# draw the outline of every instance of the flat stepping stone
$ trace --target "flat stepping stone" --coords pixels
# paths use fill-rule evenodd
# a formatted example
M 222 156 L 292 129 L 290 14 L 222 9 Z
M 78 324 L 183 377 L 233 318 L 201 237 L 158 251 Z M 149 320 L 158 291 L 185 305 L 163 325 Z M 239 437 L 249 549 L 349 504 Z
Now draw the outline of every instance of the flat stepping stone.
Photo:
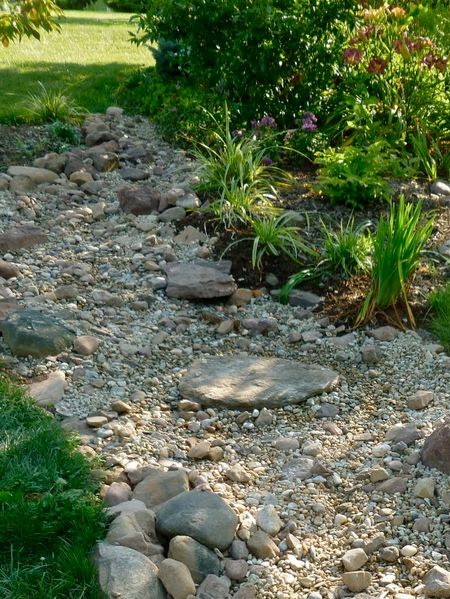
M 32 356 L 36 357 L 53 356 L 58 354 L 68 349 L 72 346 L 75 337 L 73 333 L 58 320 L 48 315 L 41 313 L 36 310 L 29 309 L 16 312 L 9 315 L 6 320 L 0 322 L 0 330 L 3 334 L 4 340 L 11 350 L 12 353 L 17 356 Z
M 303 402 L 310 397 L 329 391 L 339 383 L 338 372 L 316 365 L 305 364 L 290 360 L 274 358 L 264 358 L 242 355 L 211 358 L 195 361 L 188 372 L 180 381 L 179 390 L 183 398 L 190 399 L 206 407 L 229 408 L 239 408 L 244 409 L 270 407 L 274 408 Z
M 216 263 L 207 264 L 173 262 L 167 264 L 166 268 L 167 278 L 167 284 L 166 293 L 168 297 L 190 299 L 211 299 L 230 296 L 236 291 L 237 287 L 232 276 L 227 273 L 220 270 Z

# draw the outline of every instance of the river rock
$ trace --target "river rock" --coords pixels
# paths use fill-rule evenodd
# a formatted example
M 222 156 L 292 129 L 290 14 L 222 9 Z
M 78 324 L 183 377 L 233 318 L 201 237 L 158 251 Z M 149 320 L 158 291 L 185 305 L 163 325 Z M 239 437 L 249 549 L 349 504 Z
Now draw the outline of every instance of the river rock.
M 212 574 L 207 576 L 197 590 L 197 599 L 227 599 L 230 587 L 230 580 L 226 577 L 220 577 Z
M 284 359 L 272 358 L 261 358 L 243 355 L 208 358 L 194 362 L 187 373 L 180 381 L 179 388 L 182 397 L 196 401 L 202 405 L 209 407 L 246 409 L 250 408 L 279 407 L 302 402 L 308 398 L 332 390 L 337 384 L 340 376 L 335 371 L 315 365 L 310 365 Z
M 134 490 L 133 497 L 144 502 L 148 508 L 153 508 L 180 494 L 189 490 L 189 481 L 187 473 L 183 469 L 171 470 L 167 471 L 155 469 L 140 482 L 136 486 Z
M 34 225 L 29 224 L 27 225 L 21 225 L 10 229 L 5 232 L 0 232 L 0 252 L 4 252 L 15 251 L 19 249 L 30 247 L 47 242 L 47 234 L 38 227 Z
M 156 511 L 156 525 L 158 532 L 169 539 L 179 535 L 189 536 L 212 549 L 217 548 L 223 550 L 229 547 L 233 539 L 237 525 L 237 516 L 224 500 L 213 492 L 188 491 L 171 498 Z
M 51 183 L 55 181 L 58 177 L 56 173 L 50 170 L 44 168 L 40 168 L 27 166 L 10 166 L 8 169 L 7 174 L 13 177 L 26 177 L 32 181 L 32 183 L 36 185 L 44 183 Z
M 148 509 L 131 513 L 123 513 L 113 520 L 105 540 L 111 544 L 125 546 L 140 552 L 145 555 L 150 556 L 163 553 L 163 548 L 156 537 L 155 526 L 155 517 L 152 511 Z
M 11 278 L 16 277 L 20 274 L 20 272 L 18 268 L 12 264 L 3 260 L 0 260 L 0 277 L 7 280 Z
M 31 396 L 39 405 L 44 406 L 54 405 L 57 402 L 61 400 L 64 395 L 66 384 L 65 375 L 63 371 L 58 370 L 51 373 L 45 380 L 29 384 L 29 392 Z
M 155 188 L 149 185 L 136 186 L 128 185 L 124 185 L 117 190 L 117 197 L 118 197 L 121 209 L 126 213 L 130 213 L 136 215 L 143 215 L 150 214 L 158 211 L 161 199 L 161 193 Z
M 187 599 L 188 596 L 195 594 L 195 585 L 190 573 L 189 570 L 184 563 L 169 558 L 162 561 L 159 567 L 159 576 L 165 588 L 174 599 Z
M 358 593 L 366 589 L 371 583 L 371 575 L 369 572 L 361 571 L 354 571 L 352 572 L 345 572 L 342 577 L 343 583 L 347 586 L 349 590 L 355 593 Z
M 423 582 L 425 586 L 425 592 L 426 596 L 446 599 L 450 598 L 450 572 L 439 566 L 435 566 L 423 577 Z
M 218 575 L 220 571 L 220 561 L 216 554 L 210 549 L 189 536 L 181 535 L 171 539 L 169 546 L 169 550 L 168 557 L 183 563 L 187 566 L 195 583 L 200 584 L 208 574 L 213 574 Z
M 74 339 L 74 334 L 58 320 L 48 315 L 32 309 L 13 312 L 5 320 L 0 323 L 0 329 L 3 334 L 4 339 L 14 355 L 19 356 L 29 356 L 40 357 L 57 355 L 63 351 L 68 349 L 72 346 Z
M 158 569 L 148 557 L 128 547 L 114 546 L 107 543 L 101 543 L 96 547 L 95 560 L 98 570 L 99 583 L 102 590 L 106 595 L 108 599 L 124 598 L 129 599 L 166 599 L 166 594 L 158 576 Z
M 430 468 L 435 468 L 446 474 L 450 474 L 450 420 L 449 420 L 439 427 L 426 439 L 422 450 L 421 457 L 424 464 Z
M 166 293 L 168 297 L 190 299 L 210 299 L 230 296 L 237 288 L 232 276 L 219 270 L 213 263 L 207 266 L 203 264 L 191 263 L 173 262 L 166 265 L 167 283 Z

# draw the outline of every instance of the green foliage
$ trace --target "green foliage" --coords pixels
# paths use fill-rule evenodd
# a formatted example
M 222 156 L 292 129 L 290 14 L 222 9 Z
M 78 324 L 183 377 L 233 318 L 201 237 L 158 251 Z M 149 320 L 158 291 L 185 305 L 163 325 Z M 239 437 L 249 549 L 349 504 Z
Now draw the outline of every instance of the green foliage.
M 350 35 L 338 67 L 339 76 L 329 95 L 330 112 L 328 122 L 329 133 L 335 137 L 338 143 L 350 139 L 352 143 L 360 146 L 383 139 L 402 154 L 415 153 L 417 146 L 410 144 L 410 135 L 415 135 L 417 130 L 426 131 L 429 138 L 434 141 L 450 139 L 450 98 L 449 94 L 450 74 L 447 64 L 448 45 L 443 44 L 445 38 L 442 27 L 447 27 L 450 23 L 448 7 L 444 18 L 438 19 L 439 11 L 419 3 L 400 3 L 405 7 L 382 4 L 377 8 L 361 10 L 358 16 L 356 25 Z
M 305 269 L 291 276 L 282 289 L 279 298 L 282 303 L 287 303 L 292 290 L 307 280 L 316 279 L 327 279 L 331 277 L 351 278 L 353 275 L 367 272 L 371 263 L 371 255 L 373 244 L 372 235 L 369 228 L 369 223 L 365 222 L 356 226 L 353 215 L 345 225 L 342 220 L 336 229 L 329 228 L 322 221 L 322 227 L 324 239 L 321 252 L 317 254 L 317 263 L 313 266 Z
M 87 7 L 95 2 L 95 0 L 56 0 L 56 2 L 61 9 L 66 10 L 78 10 L 83 9 Z
M 51 416 L 24 396 L 20 390 L 4 380 L 0 380 L 0 597 L 6 599 L 81 599 L 98 599 L 99 594 L 95 571 L 89 555 L 96 541 L 104 535 L 105 521 L 101 504 L 96 494 L 99 486 L 92 477 L 90 463 L 76 449 L 76 442 L 64 432 Z
M 27 112 L 30 121 L 34 123 L 45 123 L 57 121 L 64 123 L 76 122 L 82 119 L 83 113 L 81 109 L 75 105 L 72 99 L 60 91 L 49 90 L 40 82 L 40 92 L 37 94 L 29 94 L 27 104 Z
M 285 186 L 292 180 L 289 174 L 273 164 L 268 155 L 273 146 L 267 138 L 258 139 L 253 136 L 239 134 L 233 135 L 230 129 L 230 116 L 225 105 L 225 128 L 219 128 L 216 122 L 216 129 L 210 132 L 211 144 L 199 143 L 194 153 L 200 165 L 199 177 L 201 182 L 197 188 L 201 191 L 215 191 L 230 187 L 232 181 L 238 182 L 242 185 L 251 186 L 253 192 L 261 196 L 268 194 L 273 195 L 275 186 Z
M 220 196 L 216 199 L 210 201 L 204 210 L 208 213 L 213 215 L 214 219 L 221 225 L 229 229 L 235 229 L 247 225 L 253 219 L 261 215 L 269 215 L 278 212 L 271 201 L 276 200 L 276 190 L 273 188 L 270 194 L 266 188 L 265 194 L 261 192 L 261 185 L 259 180 L 250 183 L 246 182 L 241 178 L 223 180 L 221 186 Z
M 9 0 L 3 0 L 0 14 L 0 40 L 3 46 L 7 48 L 11 41 L 21 41 L 23 37 L 32 37 L 39 40 L 41 35 L 40 30 L 48 32 L 55 30 L 60 31 L 60 25 L 55 18 L 62 15 L 61 10 L 53 0 L 19 0 L 16 2 Z
M 363 207 L 378 200 L 388 198 L 390 193 L 390 186 L 384 177 L 392 173 L 392 166 L 396 160 L 392 155 L 388 154 L 386 146 L 383 141 L 377 141 L 364 148 L 356 147 L 352 145 L 335 148 L 330 148 L 318 154 L 316 160 L 317 164 L 321 167 L 318 172 L 317 183 L 318 190 L 329 199 L 332 204 L 337 203 L 346 204 L 356 208 Z
M 72 145 L 79 145 L 81 141 L 81 133 L 79 127 L 67 122 L 62 122 L 57 120 L 52 123 L 46 126 L 46 130 L 48 133 L 50 138 L 61 143 L 61 145 L 67 144 Z M 60 147 L 58 151 L 61 151 Z
M 329 86 L 334 76 L 335 56 L 340 53 L 344 41 L 347 23 L 352 23 L 357 4 L 356 0 L 297 0 L 293 2 L 289 0 L 222 0 L 215 2 L 208 0 L 179 0 L 175 3 L 164 0 L 147 0 L 144 12 L 133 18 L 139 30 L 133 39 L 138 44 L 156 43 L 160 40 L 175 40 L 185 50 L 189 58 L 188 71 L 192 81 L 222 94 L 242 107 L 242 117 L 244 122 L 263 114 L 275 114 L 282 125 L 292 124 L 301 109 L 321 101 L 321 92 Z
M 390 307 L 394 309 L 398 326 L 402 326 L 401 319 L 396 310 L 396 303 L 401 298 L 404 302 L 410 324 L 415 327 L 415 321 L 407 296 L 409 284 L 420 263 L 424 248 L 431 235 L 433 226 L 433 217 L 421 225 L 422 203 L 406 203 L 401 195 L 398 206 L 391 204 L 390 213 L 387 218 L 381 217 L 374 237 L 370 289 L 357 318 L 356 324 L 360 325 L 370 320 L 377 311 L 383 311 Z
M 170 40 L 159 40 L 157 47 L 150 49 L 155 59 L 156 67 L 156 71 L 162 80 L 169 80 L 169 79 L 187 75 L 188 63 L 188 58 L 189 58 L 187 50 L 176 41 Z
M 432 331 L 434 332 L 446 349 L 448 351 L 450 347 L 450 284 L 447 285 L 434 293 L 430 295 L 429 301 L 432 313 L 431 326 Z
M 252 265 L 253 269 L 262 270 L 264 257 L 268 255 L 277 257 L 281 255 L 285 255 L 292 260 L 297 261 L 301 259 L 302 254 L 309 253 L 310 255 L 313 251 L 300 235 L 297 220 L 294 215 L 287 213 L 279 215 L 263 215 L 262 217 L 251 219 L 249 223 L 252 230 L 251 236 L 242 238 L 230 244 L 226 249 L 224 253 L 234 245 L 247 241 L 252 241 Z
M 180 84 L 180 82 L 164 82 L 153 67 L 143 70 L 137 70 L 122 83 L 118 90 L 118 97 L 120 104 L 132 112 L 137 112 L 148 115 L 156 125 L 159 131 L 166 139 L 180 143 L 192 140 L 210 142 L 209 132 L 215 127 L 217 122 L 224 120 L 224 104 L 221 98 L 203 89 Z M 208 112 L 202 107 L 208 106 Z
M 355 274 L 367 272 L 370 266 L 370 256 L 372 248 L 372 236 L 370 232 L 368 222 L 355 226 L 354 217 L 351 217 L 345 225 L 341 219 L 339 227 L 334 230 L 322 223 L 325 240 L 324 243 L 324 256 L 322 262 L 330 273 L 345 278 L 349 278 Z

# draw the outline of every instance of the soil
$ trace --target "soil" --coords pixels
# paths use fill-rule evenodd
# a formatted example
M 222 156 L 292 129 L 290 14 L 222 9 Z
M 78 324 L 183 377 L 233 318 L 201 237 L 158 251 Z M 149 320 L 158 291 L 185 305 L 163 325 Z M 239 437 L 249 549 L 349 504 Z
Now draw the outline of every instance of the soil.
M 276 275 L 281 287 L 291 275 L 308 265 L 294 262 L 286 256 L 268 256 L 264 258 L 262 271 L 255 271 L 251 265 L 252 242 L 248 239 L 249 231 L 231 231 L 218 226 L 207 213 L 193 212 L 177 223 L 177 231 L 190 225 L 218 238 L 214 246 L 216 259 L 224 258 L 232 261 L 231 273 L 240 287 L 254 288 L 269 287 L 266 280 L 267 274 Z M 354 211 L 344 206 L 331 206 L 313 190 L 314 172 L 295 172 L 297 183 L 282 195 L 280 206 L 285 210 L 291 210 L 305 214 L 305 223 L 302 235 L 313 245 L 319 245 L 323 238 L 322 221 L 329 225 L 347 221 L 353 215 L 357 224 L 367 221 L 375 226 L 381 215 L 387 212 L 388 204 L 379 204 L 362 211 Z M 366 275 L 360 275 L 347 279 L 333 277 L 325 280 L 313 279 L 303 283 L 301 288 L 325 297 L 320 312 L 334 323 L 352 327 L 359 310 L 370 287 L 370 278 Z M 417 325 L 422 325 L 428 314 L 427 296 L 448 277 L 450 266 L 445 267 L 440 261 L 436 261 L 436 268 L 423 268 L 417 273 L 409 291 L 409 298 Z M 440 205 L 428 198 L 424 203 L 424 213 L 428 215 L 435 214 L 435 226 L 430 245 L 430 255 L 433 261 L 436 248 L 450 237 L 450 208 L 446 205 Z M 397 196 L 403 192 L 408 200 L 426 196 L 427 182 L 408 182 L 400 181 L 393 183 Z M 396 312 L 392 310 L 384 314 L 378 314 L 373 322 L 379 325 L 398 323 Z M 404 327 L 408 326 L 407 310 L 400 301 L 396 308 Z

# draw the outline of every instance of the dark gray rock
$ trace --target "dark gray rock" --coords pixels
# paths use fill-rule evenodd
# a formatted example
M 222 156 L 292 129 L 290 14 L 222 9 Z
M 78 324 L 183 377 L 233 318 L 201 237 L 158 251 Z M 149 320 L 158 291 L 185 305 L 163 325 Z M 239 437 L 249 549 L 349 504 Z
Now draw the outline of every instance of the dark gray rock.
M 425 441 L 422 451 L 421 458 L 424 464 L 430 468 L 435 468 L 446 474 L 450 474 L 450 420 L 449 420 L 434 431 Z
M 184 536 L 180 535 L 175 537 L 170 541 L 168 557 L 181 562 L 187 566 L 195 583 L 200 584 L 206 576 L 210 574 L 218 575 L 220 571 L 220 561 L 216 554 L 210 549 L 189 536 Z
M 180 535 L 189 536 L 212 549 L 217 548 L 224 550 L 229 547 L 233 539 L 237 525 L 237 516 L 224 500 L 214 493 L 197 491 L 189 491 L 180 494 L 164 503 L 156 512 L 156 526 L 157 532 L 170 539 Z
M 186 471 L 180 469 L 167 471 L 154 469 L 140 482 L 137 485 L 134 490 L 133 497 L 144 502 L 147 507 L 154 507 L 164 503 L 179 494 L 189 490 L 189 480 Z
M 136 215 L 143 215 L 158 211 L 161 199 L 161 193 L 155 188 L 149 185 L 136 186 L 124 185 L 117 190 L 117 194 L 121 209 L 126 213 L 130 213 Z
M 19 356 L 30 356 L 40 357 L 56 355 L 70 348 L 73 344 L 75 337 L 73 333 L 58 320 L 48 315 L 32 309 L 13 312 L 5 320 L 0 323 L 0 329 L 6 343 L 10 348 L 13 354 Z

